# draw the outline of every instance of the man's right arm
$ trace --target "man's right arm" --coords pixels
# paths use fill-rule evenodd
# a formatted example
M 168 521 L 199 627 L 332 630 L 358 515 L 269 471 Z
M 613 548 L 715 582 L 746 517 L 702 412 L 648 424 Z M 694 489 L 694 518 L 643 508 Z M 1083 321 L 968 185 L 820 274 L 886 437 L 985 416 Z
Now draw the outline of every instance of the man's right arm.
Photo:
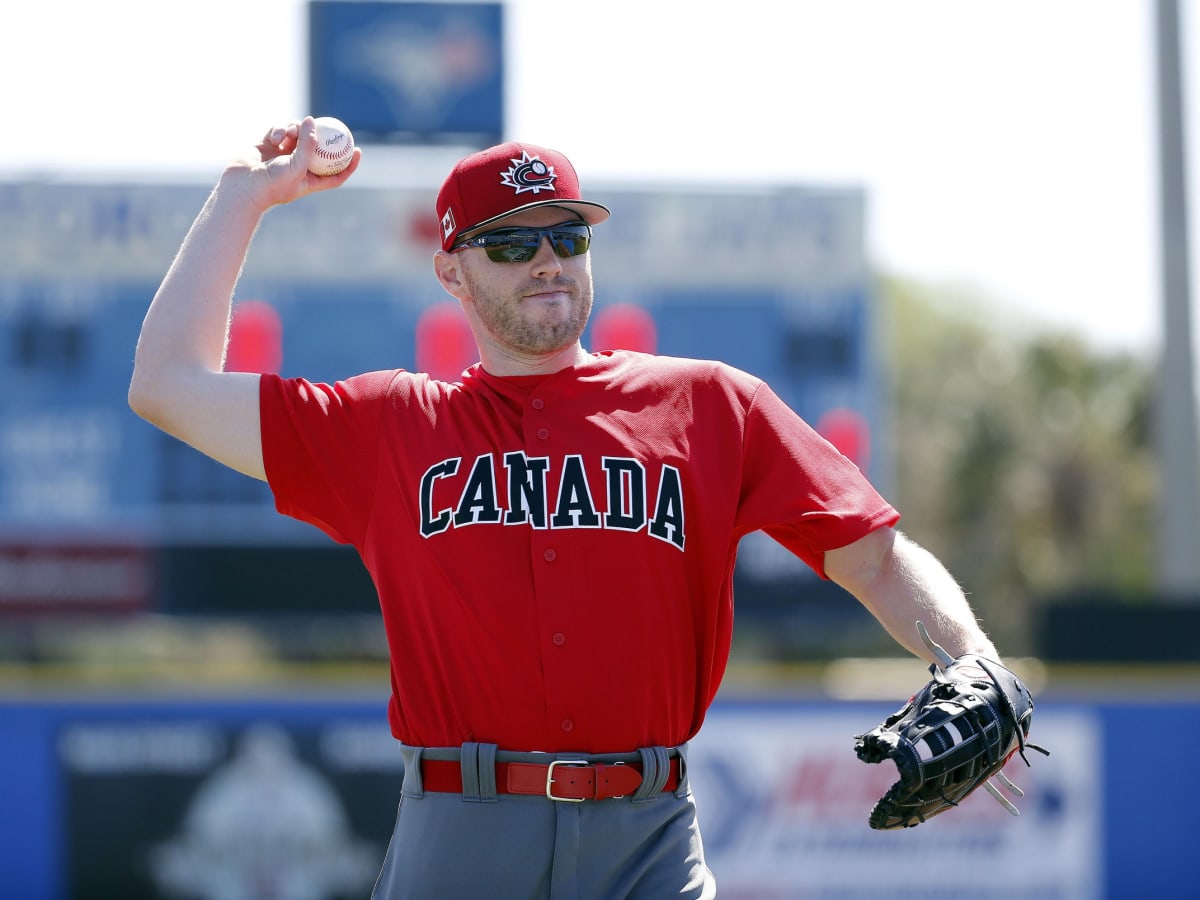
M 230 467 L 265 481 L 259 414 L 259 375 L 223 372 L 233 293 L 255 231 L 267 210 L 310 193 L 340 186 L 356 170 L 361 154 L 357 149 L 349 168 L 335 176 L 317 177 L 306 171 L 316 145 L 312 117 L 284 128 L 273 129 L 248 157 L 229 164 L 193 224 L 153 300 L 142 325 L 128 397 L 131 408 L 149 422 Z

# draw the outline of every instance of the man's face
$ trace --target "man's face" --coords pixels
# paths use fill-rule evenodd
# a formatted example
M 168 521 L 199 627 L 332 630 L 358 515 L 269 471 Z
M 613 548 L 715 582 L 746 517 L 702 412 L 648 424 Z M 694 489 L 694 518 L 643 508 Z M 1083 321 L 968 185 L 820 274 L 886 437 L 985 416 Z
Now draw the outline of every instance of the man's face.
M 482 248 L 470 247 L 459 251 L 462 279 L 479 320 L 493 341 L 509 351 L 524 355 L 552 354 L 567 349 L 580 339 L 592 310 L 593 289 L 589 254 L 562 258 L 557 255 L 547 239 L 543 239 L 534 257 L 526 262 L 493 262 Z M 514 215 L 490 226 L 485 231 L 522 226 L 544 227 L 579 222 L 578 217 L 568 210 L 552 207 L 542 207 Z

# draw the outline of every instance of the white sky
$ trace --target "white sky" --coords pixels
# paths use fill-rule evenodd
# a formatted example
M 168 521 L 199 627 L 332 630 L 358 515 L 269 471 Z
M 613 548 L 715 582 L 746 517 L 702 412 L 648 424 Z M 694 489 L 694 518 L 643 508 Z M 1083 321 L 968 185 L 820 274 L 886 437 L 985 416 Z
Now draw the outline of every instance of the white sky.
M 742 0 L 732 4 L 682 0 L 508 0 L 508 135 L 566 151 L 587 184 L 778 183 L 862 185 L 868 196 L 868 250 L 880 269 L 932 282 L 968 285 L 1017 318 L 1072 328 L 1102 346 L 1149 350 L 1160 341 L 1152 0 Z M 213 180 L 226 159 L 274 123 L 306 114 L 306 0 L 206 0 L 181 4 L 157 0 L 60 0 L 11 5 L 0 28 L 0 81 L 11 130 L 0 148 L 0 176 L 143 173 Z M 1183 0 L 1185 56 L 1200 40 L 1193 3 Z M 1196 134 L 1200 109 L 1189 71 L 1189 130 Z M 555 87 L 563 78 L 587 87 L 569 94 Z M 1193 136 L 1188 150 L 1196 173 L 1200 141 Z M 1200 206 L 1193 200 L 1193 234 L 1200 231 Z

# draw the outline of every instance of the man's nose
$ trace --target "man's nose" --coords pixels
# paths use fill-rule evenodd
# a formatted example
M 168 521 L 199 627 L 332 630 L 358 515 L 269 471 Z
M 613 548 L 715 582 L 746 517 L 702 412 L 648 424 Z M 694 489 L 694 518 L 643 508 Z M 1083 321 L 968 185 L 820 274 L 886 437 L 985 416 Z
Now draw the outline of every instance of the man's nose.
M 543 237 L 533 261 L 536 271 L 548 270 L 561 271 L 562 266 L 561 259 L 557 254 L 548 235 Z

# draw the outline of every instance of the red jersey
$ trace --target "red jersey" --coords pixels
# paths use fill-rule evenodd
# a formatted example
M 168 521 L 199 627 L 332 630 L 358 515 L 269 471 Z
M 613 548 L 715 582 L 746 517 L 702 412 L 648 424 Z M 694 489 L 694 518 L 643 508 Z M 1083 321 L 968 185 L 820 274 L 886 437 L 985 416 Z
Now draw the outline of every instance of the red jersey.
M 513 750 L 624 752 L 644 746 L 681 744 L 697 734 L 726 668 L 732 631 L 734 562 L 740 538 L 763 529 L 824 577 L 823 554 L 900 518 L 853 464 L 816 433 L 759 379 L 721 363 L 616 351 L 593 354 L 586 364 L 544 376 L 496 377 L 476 365 L 456 384 L 401 370 L 367 373 L 330 385 L 263 375 L 260 389 L 264 466 L 280 512 L 312 524 L 357 549 L 376 586 L 391 654 L 390 724 L 397 739 L 414 746 L 454 746 L 474 740 Z

